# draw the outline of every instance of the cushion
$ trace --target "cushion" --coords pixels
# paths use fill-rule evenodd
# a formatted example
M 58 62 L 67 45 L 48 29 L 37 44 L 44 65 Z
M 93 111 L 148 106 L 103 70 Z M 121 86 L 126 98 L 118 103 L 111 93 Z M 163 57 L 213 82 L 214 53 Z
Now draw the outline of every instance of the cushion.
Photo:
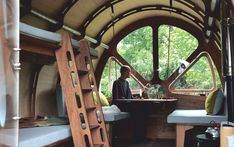
M 100 91 L 99 94 L 101 106 L 109 106 L 109 101 L 108 103 L 107 97 L 105 97 Z M 93 93 L 93 99 L 95 104 L 97 104 L 97 100 L 96 93 Z
M 214 91 L 213 91 L 210 93 L 209 94 L 206 98 L 205 105 L 205 109 L 207 113 L 208 114 L 212 114 L 213 113 L 213 109 L 215 104 L 216 97 L 218 93 L 219 89 L 218 89 Z
M 101 105 L 104 106 L 109 106 L 109 103 L 106 96 L 102 93 L 101 92 L 99 93 L 100 97 Z
M 210 114 L 216 115 L 220 115 L 224 113 L 224 97 L 223 93 L 221 89 L 218 89 L 210 93 L 209 94 L 206 99 L 205 103 L 205 107 L 207 114 L 212 115 Z
M 225 103 L 223 102 L 225 102 L 225 98 L 223 93 L 221 89 L 220 88 L 217 94 L 213 110 L 213 113 L 212 114 L 216 115 L 220 115 L 224 114 L 224 107 Z

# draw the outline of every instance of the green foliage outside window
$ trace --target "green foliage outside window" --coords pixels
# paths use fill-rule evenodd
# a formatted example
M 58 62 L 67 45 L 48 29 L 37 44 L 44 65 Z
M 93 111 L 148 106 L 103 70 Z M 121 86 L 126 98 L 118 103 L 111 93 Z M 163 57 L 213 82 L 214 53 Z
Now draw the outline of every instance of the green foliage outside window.
M 142 75 L 142 77 L 146 79 L 147 80 L 151 80 L 153 76 L 153 53 L 152 32 L 152 28 L 147 26 L 139 29 L 131 33 L 124 38 L 118 43 L 117 50 L 120 55 L 137 71 Z
M 179 66 L 179 62 L 178 64 L 179 59 L 181 59 L 186 60 L 190 54 L 194 51 L 195 51 L 198 45 L 198 42 L 196 38 L 184 30 L 181 29 L 173 26 L 163 25 L 162 24 L 159 28 L 158 33 L 158 38 L 159 58 L 159 75 L 160 79 L 164 80 L 168 78 Z M 169 55 L 169 59 L 168 61 L 168 57 Z
M 110 97 L 111 95 L 113 82 L 120 77 L 120 65 L 114 61 L 112 60 L 111 64 L 110 77 L 110 82 L 108 79 L 108 71 L 110 60 L 111 59 L 109 59 L 104 69 L 101 81 L 101 91 L 105 96 Z M 138 90 L 140 87 L 139 83 L 134 79 L 130 76 L 131 77 L 127 79 L 129 83 L 131 90 Z
M 177 89 L 205 89 L 207 90 L 212 88 L 213 87 L 212 76 L 211 70 L 207 60 L 206 57 L 201 57 L 180 79 L 175 83 L 174 87 Z M 205 72 L 205 76 L 204 74 Z
M 120 75 L 120 65 L 118 63 L 114 62 L 113 61 L 111 65 L 110 82 L 108 79 L 108 73 L 109 63 L 111 59 L 111 57 L 106 64 L 104 69 L 103 72 L 100 85 L 101 92 L 107 97 L 113 96 L 112 95 L 112 85 L 115 79 L 117 79 Z

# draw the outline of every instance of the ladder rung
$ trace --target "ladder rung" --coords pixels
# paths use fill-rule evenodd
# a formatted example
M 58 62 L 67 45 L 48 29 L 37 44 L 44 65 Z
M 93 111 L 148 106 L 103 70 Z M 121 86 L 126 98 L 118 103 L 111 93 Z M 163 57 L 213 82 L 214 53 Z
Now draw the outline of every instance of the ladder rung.
M 94 147 L 103 147 L 103 144 L 94 144 Z
M 81 92 L 88 92 L 92 91 L 92 88 L 86 88 L 81 90 L 83 91 Z
M 88 111 L 95 110 L 96 108 L 96 106 L 92 106 L 90 107 L 86 107 L 87 112 Z
M 79 69 L 78 71 L 78 75 L 79 74 L 83 75 L 88 73 L 88 70 L 83 70 Z
M 90 125 L 90 129 L 94 129 L 99 128 L 99 125 Z

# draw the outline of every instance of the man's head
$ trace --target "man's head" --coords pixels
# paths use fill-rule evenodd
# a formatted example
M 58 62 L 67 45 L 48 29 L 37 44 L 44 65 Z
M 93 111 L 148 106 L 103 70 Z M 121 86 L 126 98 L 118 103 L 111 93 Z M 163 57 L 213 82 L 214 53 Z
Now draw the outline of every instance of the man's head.
M 125 79 L 130 77 L 130 74 L 131 70 L 129 66 L 125 65 L 124 65 L 120 68 L 121 78 Z

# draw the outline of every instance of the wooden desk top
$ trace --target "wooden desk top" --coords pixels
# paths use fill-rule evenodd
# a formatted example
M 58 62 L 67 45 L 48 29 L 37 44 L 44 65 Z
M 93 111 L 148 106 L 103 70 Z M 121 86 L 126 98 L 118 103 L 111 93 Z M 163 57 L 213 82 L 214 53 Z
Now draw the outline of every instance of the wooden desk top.
M 178 100 L 178 99 L 173 98 L 169 98 L 157 99 L 143 99 L 137 98 L 135 99 L 115 99 L 112 101 L 119 102 L 174 102 Z

